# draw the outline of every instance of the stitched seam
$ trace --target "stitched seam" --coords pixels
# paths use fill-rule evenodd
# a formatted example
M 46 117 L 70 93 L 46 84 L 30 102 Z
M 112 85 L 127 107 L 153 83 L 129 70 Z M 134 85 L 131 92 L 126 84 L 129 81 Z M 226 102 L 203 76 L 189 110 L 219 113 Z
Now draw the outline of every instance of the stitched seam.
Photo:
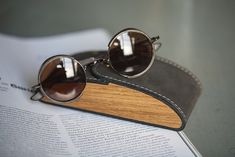
M 97 80 L 99 79 L 93 78 L 85 78 L 88 80 Z
M 159 96 L 168 100 L 172 105 L 178 109 L 178 110 L 182 115 L 185 121 L 187 121 L 186 119 L 186 115 L 184 113 L 181 109 L 182 108 L 179 108 L 177 104 L 173 101 L 167 97 L 163 95 L 152 90 L 142 86 L 128 82 L 121 80 L 108 76 L 102 74 L 97 71 L 97 67 L 96 65 L 94 71 L 95 69 L 96 73 L 106 78 L 117 81 L 123 83 L 124 83 L 140 88 L 153 93 Z
M 156 59 L 163 62 L 171 65 L 180 70 L 184 72 L 190 76 L 191 76 L 191 79 L 192 77 L 195 82 L 196 82 L 200 89 L 201 88 L 202 88 L 201 82 L 199 80 L 191 71 L 187 69 L 172 61 L 162 57 L 157 56 Z

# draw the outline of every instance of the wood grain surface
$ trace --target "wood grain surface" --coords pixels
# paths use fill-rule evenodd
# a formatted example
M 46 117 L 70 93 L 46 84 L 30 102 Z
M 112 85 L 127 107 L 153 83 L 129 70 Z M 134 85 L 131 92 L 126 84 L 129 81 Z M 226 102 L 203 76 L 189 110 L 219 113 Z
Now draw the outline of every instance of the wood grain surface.
M 163 102 L 146 94 L 139 91 L 135 90 L 122 86 L 111 83 L 107 85 L 98 84 L 94 83 L 88 83 L 81 97 L 77 101 L 68 103 L 60 104 L 61 105 L 80 109 L 95 112 L 123 118 L 147 123 L 152 124 L 164 126 L 172 128 L 181 128 L 182 122 L 180 118 L 174 110 L 168 106 Z M 50 102 L 48 99 L 44 98 L 43 101 Z

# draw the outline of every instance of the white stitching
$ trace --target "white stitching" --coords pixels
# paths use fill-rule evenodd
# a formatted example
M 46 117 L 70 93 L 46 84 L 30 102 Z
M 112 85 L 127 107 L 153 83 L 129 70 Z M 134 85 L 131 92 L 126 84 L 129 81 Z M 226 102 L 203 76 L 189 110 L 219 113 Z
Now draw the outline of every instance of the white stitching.
M 163 62 L 171 65 L 184 72 L 190 76 L 192 77 L 199 87 L 200 88 L 202 88 L 201 82 L 199 80 L 192 72 L 184 67 L 183 67 L 176 63 L 172 61 L 162 57 L 158 56 L 157 55 L 156 59 Z
M 127 83 L 127 84 L 135 86 L 148 91 L 160 96 L 161 97 L 166 99 L 172 103 L 179 111 L 183 116 L 185 119 L 186 121 L 186 116 L 183 111 L 179 108 L 177 104 L 172 101 L 172 100 L 165 96 L 152 90 L 142 86 L 138 85 L 128 82 L 114 78 L 104 75 L 100 73 L 96 70 L 97 68 L 97 66 L 95 66 L 95 69 L 98 74 L 106 78 L 115 80 L 123 83 Z M 194 80 L 199 86 L 201 89 L 201 84 L 199 80 L 192 72 L 187 69 L 183 67 L 178 64 L 177 64 L 170 60 L 166 59 L 162 57 L 157 56 L 156 59 L 163 62 L 171 65 L 184 72 L 193 78 Z M 92 80 L 96 80 L 98 79 L 92 78 L 87 78 Z
M 148 91 L 160 96 L 161 97 L 166 99 L 171 102 L 171 104 L 177 108 L 179 112 L 183 115 L 183 117 L 185 120 L 186 122 L 186 116 L 183 111 L 179 108 L 177 104 L 167 97 L 152 90 L 142 86 L 128 82 L 121 80 L 108 76 L 102 74 L 97 71 L 97 67 L 96 65 L 94 71 L 95 69 L 96 73 L 106 78 L 120 82 L 135 86 Z
M 99 79 L 93 78 L 85 78 L 88 80 L 96 80 L 97 81 Z

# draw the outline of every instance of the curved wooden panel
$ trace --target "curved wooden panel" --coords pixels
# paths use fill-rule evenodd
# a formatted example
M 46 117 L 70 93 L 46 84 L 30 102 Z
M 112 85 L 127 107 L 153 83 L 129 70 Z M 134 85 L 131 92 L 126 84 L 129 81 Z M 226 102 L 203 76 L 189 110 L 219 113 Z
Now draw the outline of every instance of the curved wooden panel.
M 139 91 L 135 90 L 122 86 L 111 83 L 107 85 L 98 84 L 94 83 L 88 83 L 82 95 L 79 100 L 74 102 L 62 104 L 62 105 L 89 111 L 101 113 L 132 120 L 153 124 L 160 125 L 172 128 L 180 128 L 182 124 L 181 120 L 177 113 L 163 102 L 152 97 L 146 94 Z

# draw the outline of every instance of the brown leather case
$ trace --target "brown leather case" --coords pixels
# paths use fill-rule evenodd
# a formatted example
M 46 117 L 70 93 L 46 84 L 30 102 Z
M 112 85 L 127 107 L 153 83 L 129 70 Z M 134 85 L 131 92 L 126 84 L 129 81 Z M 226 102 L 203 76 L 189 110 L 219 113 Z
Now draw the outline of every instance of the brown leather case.
M 95 113 L 128 120 L 175 130 L 182 130 L 185 126 L 196 102 L 201 92 L 201 86 L 197 77 L 188 70 L 181 66 L 169 60 L 160 57 L 156 57 L 152 67 L 143 75 L 137 78 L 129 79 L 121 76 L 115 72 L 105 64 L 101 62 L 91 66 L 88 66 L 86 70 L 87 78 L 87 85 L 81 97 L 77 101 L 63 104 L 55 104 Z M 80 60 L 90 57 L 96 57 L 106 52 L 88 52 L 84 53 L 80 53 L 73 56 L 79 60 Z M 44 97 L 41 101 L 54 104 L 54 103 Z

